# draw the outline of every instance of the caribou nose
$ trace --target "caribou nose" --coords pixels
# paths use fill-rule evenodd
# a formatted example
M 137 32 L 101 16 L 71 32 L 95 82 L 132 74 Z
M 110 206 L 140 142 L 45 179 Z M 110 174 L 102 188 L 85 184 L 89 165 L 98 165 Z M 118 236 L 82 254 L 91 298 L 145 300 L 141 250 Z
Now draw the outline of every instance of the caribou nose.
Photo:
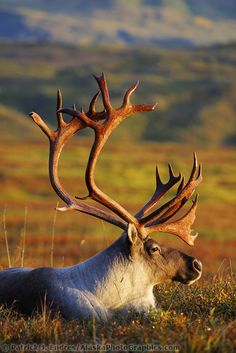
M 194 259 L 192 263 L 193 268 L 198 272 L 201 272 L 202 270 L 202 264 L 200 260 L 196 259 Z

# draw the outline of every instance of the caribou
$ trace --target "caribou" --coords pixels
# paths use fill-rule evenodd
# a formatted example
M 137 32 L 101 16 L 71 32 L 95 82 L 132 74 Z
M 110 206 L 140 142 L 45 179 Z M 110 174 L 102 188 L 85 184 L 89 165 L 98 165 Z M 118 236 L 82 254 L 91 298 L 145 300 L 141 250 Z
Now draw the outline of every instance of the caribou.
M 202 276 L 202 265 L 200 261 L 177 250 L 163 246 L 149 236 L 152 232 L 158 232 L 169 233 L 180 238 L 191 247 L 197 235 L 191 228 L 194 221 L 197 204 L 197 196 L 191 201 L 192 195 L 202 179 L 202 173 L 195 154 L 189 178 L 186 182 L 181 174 L 175 175 L 170 163 L 168 169 L 168 181 L 163 184 L 156 166 L 156 187 L 152 196 L 134 216 L 122 206 L 106 194 L 97 186 L 94 176 L 98 158 L 111 133 L 123 120 L 137 112 L 148 112 L 156 110 L 159 105 L 132 104 L 130 100 L 131 95 L 137 88 L 138 82 L 126 91 L 121 106 L 116 110 L 111 104 L 107 83 L 104 74 L 98 77 L 94 76 L 100 91 L 93 97 L 87 112 L 82 109 L 78 111 L 74 105 L 72 109 L 63 108 L 61 92 L 57 91 L 57 118 L 58 126 L 55 131 L 49 128 L 43 119 L 35 112 L 29 113 L 32 119 L 48 137 L 50 146 L 49 153 L 49 174 L 51 185 L 56 193 L 66 206 L 56 208 L 62 212 L 74 210 L 90 215 L 114 225 L 118 227 L 123 231 L 121 235 L 112 245 L 85 261 L 70 267 L 58 268 L 47 267 L 37 268 L 8 268 L 0 271 L 0 305 L 13 306 L 22 313 L 29 314 L 41 309 L 44 302 L 53 312 L 60 312 L 65 319 L 85 319 L 94 318 L 98 320 L 106 320 L 119 312 L 126 313 L 132 310 L 146 313 L 156 305 L 153 291 L 154 286 L 162 283 L 175 281 L 189 285 L 195 282 Z M 63 148 L 70 138 L 81 130 L 88 128 L 94 130 L 94 138 L 85 172 L 85 179 L 88 192 L 87 197 L 74 197 L 63 188 L 58 175 L 58 161 Z M 95 106 L 99 94 L 101 94 L 104 110 L 97 112 Z M 168 201 L 160 202 L 175 185 L 177 189 L 173 196 L 169 197 Z M 188 201 L 192 204 L 178 216 L 179 212 Z M 85 202 L 88 198 L 97 202 L 96 206 Z M 70 115 L 69 122 L 65 121 L 64 114 Z

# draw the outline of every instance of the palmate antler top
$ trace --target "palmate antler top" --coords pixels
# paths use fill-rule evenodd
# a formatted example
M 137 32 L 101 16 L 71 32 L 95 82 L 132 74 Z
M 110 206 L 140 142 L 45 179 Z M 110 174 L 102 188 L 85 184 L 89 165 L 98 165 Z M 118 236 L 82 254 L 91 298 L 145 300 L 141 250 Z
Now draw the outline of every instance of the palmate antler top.
M 191 227 L 195 219 L 195 213 L 197 205 L 197 195 L 185 215 L 176 220 L 171 219 L 190 199 L 196 188 L 202 180 L 201 168 L 197 164 L 197 159 L 195 153 L 191 174 L 186 184 L 181 174 L 175 176 L 169 163 L 169 179 L 167 183 L 162 183 L 159 175 L 158 168 L 156 168 L 156 189 L 153 195 L 150 199 L 135 216 L 131 215 L 128 211 L 98 188 L 94 179 L 94 174 L 97 161 L 100 153 L 112 131 L 125 119 L 137 112 L 145 112 L 152 111 L 158 108 L 158 104 L 150 105 L 143 104 L 135 105 L 130 102 L 130 97 L 137 87 L 138 81 L 129 89 L 125 93 L 121 107 L 117 109 L 113 108 L 110 101 L 108 89 L 104 73 L 100 77 L 94 76 L 98 84 L 100 91 L 92 99 L 88 111 L 72 109 L 62 108 L 62 97 L 60 91 L 58 91 L 57 98 L 57 115 L 58 127 L 56 131 L 50 129 L 38 114 L 34 113 L 29 113 L 34 121 L 48 137 L 50 142 L 49 169 L 50 180 L 53 188 L 57 194 L 67 205 L 57 209 L 61 211 L 75 210 L 92 215 L 126 230 L 129 223 L 134 224 L 141 239 L 146 239 L 151 232 L 163 232 L 173 234 L 178 236 L 188 244 L 193 245 L 197 234 L 193 234 Z M 78 131 L 88 127 L 96 133 L 89 157 L 85 175 L 86 183 L 88 191 L 88 196 L 84 198 L 80 198 L 72 197 L 61 185 L 58 175 L 58 161 L 62 150 L 67 141 Z M 158 203 L 175 184 L 179 183 L 176 194 L 173 198 L 157 208 Z M 104 206 L 112 212 L 102 210 L 98 208 L 82 202 L 89 198 Z M 95 105 L 100 92 L 101 92 L 104 108 L 102 112 L 96 112 Z M 65 122 L 63 118 L 63 113 L 72 116 L 71 122 Z

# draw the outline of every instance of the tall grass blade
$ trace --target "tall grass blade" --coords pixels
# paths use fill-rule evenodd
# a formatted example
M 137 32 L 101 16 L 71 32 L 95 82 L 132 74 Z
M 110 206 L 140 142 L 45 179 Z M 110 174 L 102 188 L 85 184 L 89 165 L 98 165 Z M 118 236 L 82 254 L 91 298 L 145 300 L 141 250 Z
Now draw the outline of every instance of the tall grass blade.
M 3 213 L 3 226 L 4 234 L 6 249 L 8 261 L 8 266 L 11 267 L 12 267 L 11 262 L 10 254 L 9 249 L 8 238 L 6 224 L 6 214 L 7 206 L 5 206 Z
M 21 256 L 21 267 L 25 266 L 24 265 L 25 248 L 26 232 L 27 223 L 28 209 L 26 205 L 25 206 L 24 221 L 24 225 L 21 236 L 22 243 Z

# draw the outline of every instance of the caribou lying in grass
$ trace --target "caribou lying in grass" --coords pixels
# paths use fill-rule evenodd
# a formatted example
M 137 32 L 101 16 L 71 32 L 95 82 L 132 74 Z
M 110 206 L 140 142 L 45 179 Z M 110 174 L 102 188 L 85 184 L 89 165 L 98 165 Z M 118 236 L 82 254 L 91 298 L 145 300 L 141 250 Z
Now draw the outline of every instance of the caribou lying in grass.
M 74 210 L 88 214 L 110 223 L 122 229 L 123 233 L 111 246 L 84 262 L 71 267 L 61 268 L 11 268 L 0 271 L 0 304 L 13 305 L 23 313 L 29 314 L 40 308 L 44 300 L 53 311 L 57 310 L 66 318 L 87 318 L 94 317 L 100 320 L 106 320 L 119 310 L 123 311 L 134 310 L 139 312 L 146 311 L 155 306 L 153 287 L 157 284 L 166 282 L 177 281 L 184 284 L 192 284 L 200 278 L 202 271 L 202 266 L 199 260 L 174 249 L 161 246 L 148 235 L 154 232 L 161 232 L 173 234 L 179 237 L 188 244 L 192 246 L 197 235 L 192 234 L 191 226 L 194 222 L 197 203 L 197 196 L 184 216 L 172 218 L 190 199 L 195 189 L 202 180 L 201 169 L 197 165 L 197 160 L 195 155 L 192 169 L 189 179 L 186 183 L 181 175 L 175 176 L 169 164 L 169 180 L 163 184 L 156 167 L 156 188 L 154 194 L 135 216 L 131 214 L 97 187 L 94 178 L 95 167 L 100 153 L 112 131 L 126 118 L 137 112 L 146 112 L 155 110 L 158 105 L 135 105 L 130 102 L 130 96 L 137 87 L 137 83 L 127 90 L 120 108 L 114 109 L 111 104 L 106 81 L 104 75 L 95 78 L 98 84 L 105 110 L 96 113 L 95 105 L 99 92 L 93 97 L 88 111 L 62 108 L 62 98 L 59 91 L 57 97 L 57 112 L 58 128 L 53 132 L 35 112 L 30 114 L 33 120 L 49 138 L 50 145 L 49 164 L 49 173 L 52 186 L 59 197 L 65 202 L 66 206 L 57 209 L 61 211 Z M 94 140 L 89 157 L 85 175 L 86 184 L 88 189 L 88 196 L 84 198 L 73 197 L 62 187 L 58 175 L 58 162 L 61 151 L 68 140 L 79 131 L 86 128 L 91 128 L 94 132 Z M 175 196 L 165 203 L 157 205 L 160 201 L 175 184 L 179 184 Z M 91 199 L 104 206 L 108 211 L 83 203 L 87 199 Z M 71 122 L 66 122 L 63 118 L 63 113 L 72 116 Z

